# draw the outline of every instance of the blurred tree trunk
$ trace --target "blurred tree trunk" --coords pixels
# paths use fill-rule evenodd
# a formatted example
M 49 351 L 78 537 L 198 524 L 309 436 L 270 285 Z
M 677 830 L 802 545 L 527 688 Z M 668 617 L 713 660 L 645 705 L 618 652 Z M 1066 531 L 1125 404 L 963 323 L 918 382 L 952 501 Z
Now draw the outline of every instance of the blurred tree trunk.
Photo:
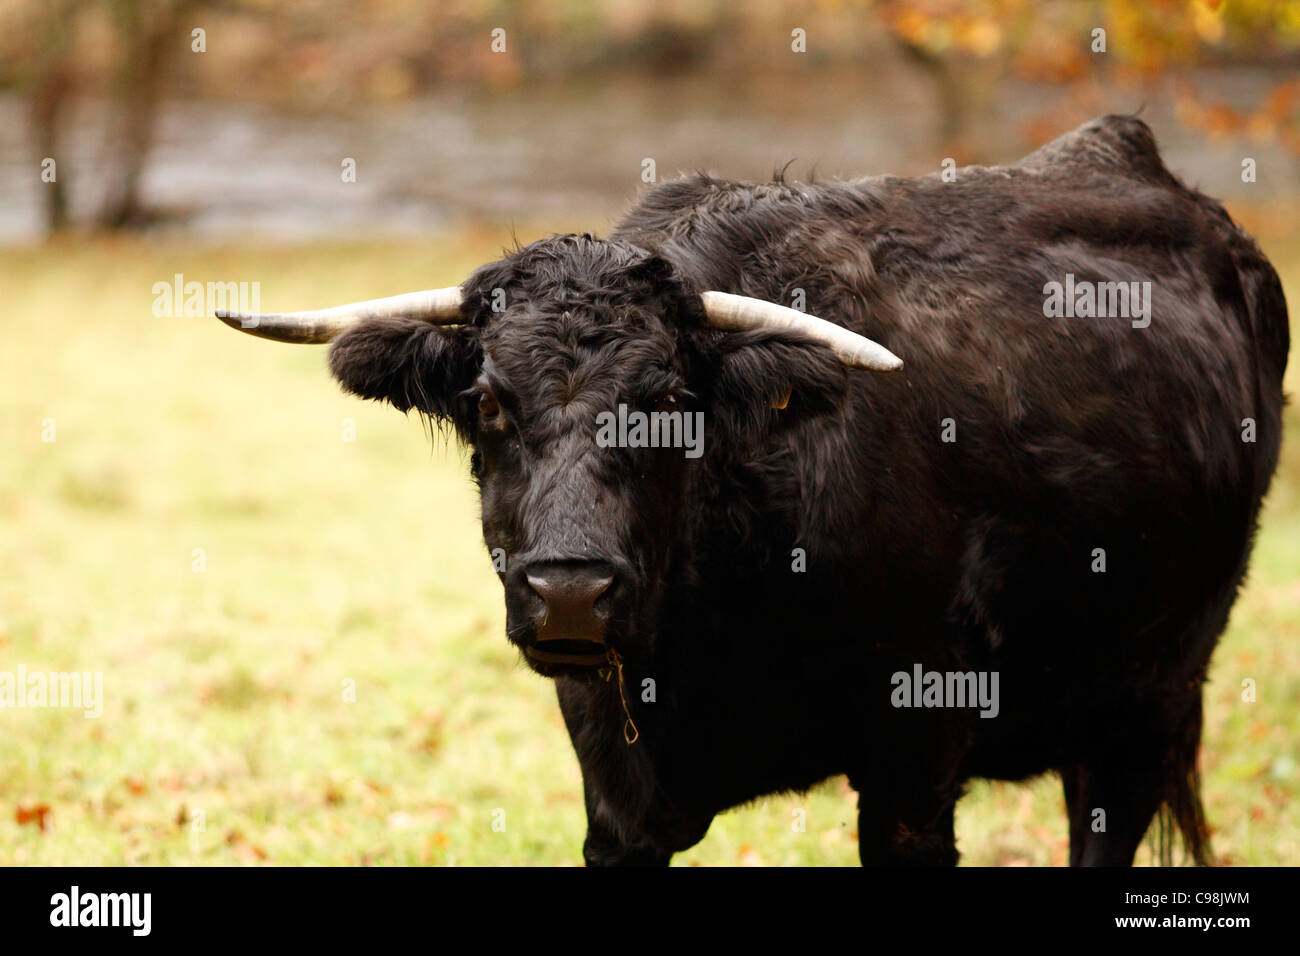
M 902 39 L 896 37 L 899 46 L 908 60 L 921 67 L 928 77 L 936 92 L 939 121 L 938 132 L 941 146 L 946 147 L 959 143 L 965 131 L 964 115 L 965 101 L 962 85 L 948 59 Z
M 65 162 L 60 168 L 58 152 L 58 130 L 62 113 L 72 86 L 70 73 L 63 68 L 57 68 L 36 79 L 29 98 L 29 120 L 38 155 L 42 164 L 47 157 L 55 160 L 55 177 L 53 181 L 41 183 L 43 215 L 48 232 L 57 232 L 66 227 L 68 220 L 66 177 L 70 167 Z
M 116 229 L 136 227 L 146 224 L 149 217 L 140 200 L 140 184 L 153 140 L 164 77 L 170 58 L 188 45 L 188 34 L 178 31 L 181 16 L 190 8 L 190 0 L 118 0 L 114 5 L 114 21 L 118 36 L 119 53 L 115 94 L 117 108 L 110 143 L 112 158 L 107 174 L 106 191 L 97 223 L 101 228 Z
M 47 231 L 56 232 L 67 226 L 68 212 L 66 179 L 72 167 L 61 159 L 58 148 L 60 122 L 75 84 L 70 52 L 74 21 L 83 4 L 81 0 L 48 3 L 42 10 L 31 34 L 35 39 L 34 62 L 27 98 L 27 117 L 39 164 L 47 158 L 55 160 L 55 176 L 52 182 L 41 181 L 43 215 Z

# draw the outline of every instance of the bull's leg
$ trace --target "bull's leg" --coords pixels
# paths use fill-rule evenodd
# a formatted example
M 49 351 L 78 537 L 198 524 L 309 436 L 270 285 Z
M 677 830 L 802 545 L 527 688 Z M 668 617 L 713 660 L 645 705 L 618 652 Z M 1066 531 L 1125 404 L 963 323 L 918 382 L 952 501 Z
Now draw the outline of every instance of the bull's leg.
M 1136 852 L 1161 803 L 1160 756 L 1152 755 L 1145 765 L 1126 759 L 1067 767 L 1061 771 L 1069 819 L 1070 843 L 1070 866 L 1131 866 Z
M 1085 771 L 1079 765 L 1070 765 L 1059 769 L 1064 792 L 1069 829 L 1069 865 L 1073 867 L 1080 865 L 1090 823 L 1090 814 L 1084 811 L 1082 793 Z
M 967 724 L 978 720 L 972 711 L 955 719 L 952 711 L 927 710 L 904 712 L 893 710 L 874 721 L 874 726 L 889 728 L 850 775 L 850 783 L 859 793 L 858 834 L 860 860 L 863 866 L 956 866 L 958 859 L 954 828 L 954 811 L 964 783 L 961 768 L 972 735 Z
M 859 790 L 858 838 L 860 860 L 863 866 L 955 866 L 958 859 L 954 830 L 954 813 L 956 794 L 948 788 L 925 785 L 897 786 L 892 782 L 885 786 L 854 787 Z
M 1192 860 L 1202 866 L 1212 862 L 1195 764 L 1202 726 L 1200 690 L 1198 686 L 1180 700 L 1167 694 L 1161 713 L 1122 720 L 1127 736 L 1061 772 L 1070 821 L 1070 865 L 1089 866 L 1129 866 L 1162 803 L 1169 812 L 1164 822 L 1180 831 Z M 1174 832 L 1162 832 L 1159 849 L 1160 863 L 1172 865 Z

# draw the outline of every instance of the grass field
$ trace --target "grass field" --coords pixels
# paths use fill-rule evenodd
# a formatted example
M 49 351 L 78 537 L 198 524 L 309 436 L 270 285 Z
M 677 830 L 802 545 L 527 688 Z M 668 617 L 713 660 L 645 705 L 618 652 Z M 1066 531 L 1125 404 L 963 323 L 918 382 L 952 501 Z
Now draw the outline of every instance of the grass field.
M 0 469 L 0 670 L 103 671 L 105 702 L 98 720 L 71 709 L 0 709 L 0 864 L 577 864 L 585 827 L 579 774 L 549 683 L 524 670 L 505 641 L 500 588 L 481 543 L 477 507 L 462 451 L 426 437 L 416 419 L 344 397 L 326 374 L 324 348 L 275 345 L 234 333 L 211 318 L 153 318 L 153 285 L 180 272 L 189 280 L 260 279 L 263 309 L 311 307 L 458 281 L 510 240 L 505 233 L 472 232 L 435 241 L 299 247 L 217 247 L 158 240 L 86 240 L 6 252 L 0 259 L 3 439 Z M 1300 447 L 1300 414 L 1291 407 L 1283 466 L 1267 505 L 1251 578 L 1217 654 L 1207 693 L 1203 791 L 1219 857 L 1232 865 L 1300 863 Z M 703 843 L 676 858 L 676 864 L 856 864 L 855 796 L 836 778 L 807 795 L 774 797 L 720 817 Z M 1026 785 L 976 784 L 957 809 L 964 865 L 1062 864 L 1068 855 L 1063 801 L 1055 777 Z M 1300 312 L 1300 243 L 1264 242 Z M 807 811 L 807 833 L 791 832 L 794 807 Z M 1240 701 L 1244 678 L 1258 682 L 1257 702 Z M 345 418 L 355 421 L 355 441 L 344 441 Z

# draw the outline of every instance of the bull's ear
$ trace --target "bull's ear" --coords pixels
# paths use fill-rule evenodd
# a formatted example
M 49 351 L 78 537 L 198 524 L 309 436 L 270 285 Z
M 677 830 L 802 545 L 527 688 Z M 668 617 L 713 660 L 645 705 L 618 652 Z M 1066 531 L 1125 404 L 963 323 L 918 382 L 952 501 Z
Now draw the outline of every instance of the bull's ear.
M 477 338 L 472 328 L 431 325 L 425 321 L 397 318 L 367 320 L 347 330 L 330 347 L 329 362 L 332 373 L 346 391 L 364 398 L 387 401 L 403 412 L 414 409 L 436 418 L 454 421 L 456 412 L 456 396 L 471 386 L 478 373 L 478 354 Z
M 785 427 L 837 409 L 844 399 L 850 373 L 827 346 L 810 342 L 789 333 L 765 330 L 729 334 L 722 337 L 717 373 L 713 390 L 713 413 L 728 432 L 751 437 L 766 430 Z

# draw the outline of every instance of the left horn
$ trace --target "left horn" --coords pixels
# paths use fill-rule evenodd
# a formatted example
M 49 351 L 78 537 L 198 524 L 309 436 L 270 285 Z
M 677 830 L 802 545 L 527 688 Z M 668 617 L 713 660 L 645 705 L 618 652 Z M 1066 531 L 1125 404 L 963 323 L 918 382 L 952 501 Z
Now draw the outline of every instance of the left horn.
M 408 293 L 312 311 L 267 314 L 243 313 L 218 310 L 215 315 L 227 325 L 253 335 L 277 341 L 302 344 L 323 344 L 331 341 L 349 327 L 368 319 L 383 318 L 406 318 L 426 321 L 433 324 L 455 324 L 461 321 L 462 293 L 459 286 Z
M 733 331 L 775 328 L 795 331 L 830 347 L 841 362 L 847 366 L 885 373 L 898 372 L 903 366 L 902 360 L 880 344 L 833 323 L 766 300 L 715 291 L 705 291 L 701 295 L 709 327 Z

